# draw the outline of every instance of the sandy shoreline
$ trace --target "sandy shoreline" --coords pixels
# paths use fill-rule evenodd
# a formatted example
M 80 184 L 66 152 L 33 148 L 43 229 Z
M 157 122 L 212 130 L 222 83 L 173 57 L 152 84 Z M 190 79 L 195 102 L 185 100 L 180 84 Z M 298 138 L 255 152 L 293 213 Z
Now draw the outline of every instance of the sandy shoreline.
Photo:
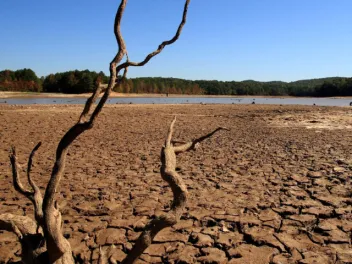
M 0 99 L 13 98 L 88 98 L 92 93 L 76 94 L 49 93 L 42 93 L 20 92 L 14 92 L 0 91 Z M 313 98 L 311 97 L 304 97 L 282 96 L 254 96 L 248 95 L 250 96 L 236 95 L 195 95 L 173 94 L 169 94 L 168 98 L 169 97 L 190 97 L 190 98 L 194 97 L 215 98 Z M 153 98 L 168 97 L 164 94 L 136 94 L 128 93 L 130 94 L 111 92 L 110 98 L 120 97 L 125 98 L 129 98 L 148 97 Z M 352 99 L 352 97 L 325 97 L 323 98 L 340 99 Z M 315 98 L 317 97 L 312 97 Z
M 74 256 L 82 262 L 97 263 L 99 247 L 109 250 L 114 243 L 113 255 L 119 262 L 128 251 L 143 227 L 154 215 L 168 210 L 173 193 L 159 175 L 160 153 L 170 123 L 174 115 L 178 117 L 175 126 L 175 139 L 183 141 L 203 135 L 219 126 L 226 126 L 231 131 L 223 131 L 206 141 L 195 151 L 180 154 L 177 158 L 178 171 L 188 188 L 189 196 L 186 209 L 179 223 L 174 227 L 165 229 L 155 239 L 155 243 L 143 254 L 140 263 L 278 263 L 348 263 L 351 259 L 352 205 L 352 108 L 299 106 L 247 105 L 116 105 L 106 105 L 93 128 L 81 135 L 70 147 L 65 171 L 58 193 L 58 198 L 64 223 L 64 232 L 72 247 Z M 17 148 L 19 163 L 25 168 L 29 153 L 37 142 L 44 142 L 34 159 L 32 176 L 43 192 L 52 168 L 57 144 L 68 128 L 78 120 L 82 106 L 72 105 L 44 105 L 16 106 L 0 105 L 0 213 L 34 216 L 30 202 L 14 190 L 8 158 L 8 149 L 14 144 Z M 15 236 L 6 232 L 0 232 L 0 263 L 19 261 L 19 245 Z M 25 173 L 21 174 L 26 185 Z

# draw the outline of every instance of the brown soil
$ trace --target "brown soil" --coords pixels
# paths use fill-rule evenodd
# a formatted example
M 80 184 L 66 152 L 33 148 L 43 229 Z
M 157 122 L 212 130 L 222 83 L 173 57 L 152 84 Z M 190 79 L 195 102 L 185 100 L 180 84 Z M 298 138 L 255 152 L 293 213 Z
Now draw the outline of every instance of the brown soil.
M 159 173 L 159 153 L 173 115 L 177 115 L 175 139 L 184 140 L 196 137 L 221 126 L 231 128 L 230 132 L 224 131 L 203 143 L 197 151 L 178 155 L 178 169 L 187 184 L 190 197 L 186 210 L 179 224 L 163 231 L 156 237 L 155 242 L 143 255 L 139 263 L 278 263 L 351 263 L 352 255 L 351 239 L 352 233 L 352 108 L 242 105 L 109 105 L 104 110 L 94 128 L 83 135 L 71 146 L 64 176 L 59 193 L 61 210 L 63 215 L 65 236 L 70 240 L 76 259 L 97 262 L 99 246 L 108 247 L 116 260 L 121 260 L 128 251 L 145 224 L 153 215 L 168 210 L 173 195 Z M 12 184 L 8 155 L 10 146 L 15 145 L 24 170 L 31 149 L 39 141 L 44 142 L 35 159 L 33 177 L 42 188 L 46 185 L 53 164 L 55 148 L 62 134 L 78 119 L 82 106 L 12 106 L 0 105 L 0 212 L 33 216 L 31 203 L 15 191 Z M 0 235 L 0 262 L 19 261 L 20 249 L 15 236 L 3 231 Z

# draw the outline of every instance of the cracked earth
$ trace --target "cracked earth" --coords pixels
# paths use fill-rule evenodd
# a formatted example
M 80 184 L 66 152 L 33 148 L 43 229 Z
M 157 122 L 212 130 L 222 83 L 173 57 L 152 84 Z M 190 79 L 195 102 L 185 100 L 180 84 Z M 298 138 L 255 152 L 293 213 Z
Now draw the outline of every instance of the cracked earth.
M 156 236 L 154 244 L 145 251 L 137 263 L 250 263 L 254 264 L 319 263 L 352 263 L 352 108 L 288 106 L 232 105 L 110 105 L 105 108 L 94 128 L 81 136 L 70 148 L 66 169 L 59 192 L 59 201 L 64 223 L 64 234 L 71 244 L 77 263 L 97 263 L 99 246 L 106 249 L 112 262 L 119 262 L 125 257 L 145 225 L 152 217 L 168 210 L 172 199 L 172 194 L 167 184 L 159 177 L 160 150 L 174 114 L 178 116 L 175 128 L 175 139 L 184 140 L 194 138 L 223 125 L 232 131 L 222 131 L 206 141 L 195 151 L 179 155 L 177 169 L 187 185 L 189 193 L 189 201 L 180 222 L 171 228 L 165 229 Z M 17 147 L 18 157 L 24 172 L 29 153 L 38 141 L 44 142 L 35 158 L 32 176 L 43 191 L 49 177 L 54 158 L 55 147 L 66 130 L 78 119 L 82 106 L 4 106 L 0 107 L 0 212 L 33 216 L 31 203 L 14 191 L 7 152 L 12 144 Z M 19 261 L 20 248 L 15 235 L 0 230 L 0 263 L 11 263 Z

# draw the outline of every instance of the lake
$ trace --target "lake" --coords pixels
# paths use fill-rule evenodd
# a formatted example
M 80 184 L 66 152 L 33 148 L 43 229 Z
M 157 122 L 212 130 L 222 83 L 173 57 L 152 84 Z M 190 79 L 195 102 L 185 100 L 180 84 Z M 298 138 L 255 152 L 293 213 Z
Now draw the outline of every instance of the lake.
M 352 102 L 351 98 L 347 99 L 335 98 L 284 98 L 276 97 L 277 98 L 268 97 L 253 98 L 247 97 L 131 97 L 129 98 L 125 97 L 109 98 L 107 103 L 110 104 L 251 104 L 253 103 L 258 104 L 291 105 L 308 105 L 329 106 L 349 106 Z M 5 98 L 0 100 L 0 104 L 22 105 L 35 104 L 84 104 L 88 98 Z

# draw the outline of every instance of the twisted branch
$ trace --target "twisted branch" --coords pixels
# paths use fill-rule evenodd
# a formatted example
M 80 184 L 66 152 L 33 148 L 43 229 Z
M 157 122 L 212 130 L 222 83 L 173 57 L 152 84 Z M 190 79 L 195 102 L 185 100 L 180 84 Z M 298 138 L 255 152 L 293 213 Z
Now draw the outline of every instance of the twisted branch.
M 32 161 L 35 154 L 37 150 L 38 150 L 42 143 L 40 141 L 34 148 L 30 154 L 27 169 L 27 177 L 28 181 L 34 192 L 33 195 L 33 203 L 34 207 L 35 219 L 38 224 L 38 228 L 39 226 L 43 227 L 44 223 L 44 218 L 42 204 L 43 206 L 43 198 L 41 192 L 39 188 L 32 179 L 30 175 L 32 166 Z
M 155 56 L 159 54 L 165 47 L 165 46 L 173 44 L 178 39 L 181 34 L 183 28 L 186 23 L 187 19 L 188 8 L 190 3 L 190 0 L 186 0 L 184 7 L 183 13 L 182 20 L 173 38 L 169 40 L 165 41 L 164 41 L 160 44 L 156 50 L 148 54 L 143 61 L 139 62 L 132 62 L 128 61 L 122 64 L 117 67 L 117 71 L 119 72 L 120 70 L 130 66 L 134 66 L 138 67 L 143 66 L 147 63 Z
M 27 178 L 30 185 L 32 189 L 32 191 L 25 188 L 22 184 L 19 174 L 19 166 L 17 160 L 16 150 L 15 147 L 12 147 L 10 155 L 10 159 L 12 168 L 13 182 L 16 191 L 17 191 L 29 199 L 33 203 L 34 207 L 35 218 L 39 226 L 43 226 L 43 212 L 42 208 L 43 200 L 41 192 L 39 188 L 32 179 L 30 174 L 33 162 L 34 155 L 41 145 L 40 141 L 33 149 L 30 154 L 27 167 Z
M 119 49 L 116 55 L 110 64 L 110 77 L 108 87 L 105 92 L 88 121 L 84 121 L 87 119 L 92 106 L 98 97 L 101 91 L 101 87 L 97 86 L 93 94 L 87 101 L 78 122 L 74 126 L 70 128 L 60 141 L 56 153 L 56 160 L 52 172 L 51 177 L 46 190 L 44 198 L 43 207 L 45 222 L 45 227 L 44 231 L 47 242 L 47 247 L 51 262 L 54 262 L 61 258 L 65 259 L 71 263 L 73 263 L 71 248 L 67 240 L 63 237 L 61 227 L 61 215 L 55 206 L 55 195 L 64 171 L 68 148 L 77 137 L 88 129 L 92 128 L 95 120 L 101 111 L 116 81 L 116 67 L 118 63 L 120 63 L 126 52 L 126 46 L 121 33 L 121 20 L 128 0 L 122 0 L 120 4 L 115 17 L 114 30 Z
M 43 228 L 44 224 L 44 220 L 42 207 L 43 201 L 42 195 L 39 188 L 31 178 L 31 170 L 35 154 L 41 145 L 40 141 L 33 149 L 30 154 L 27 167 L 27 179 L 32 189 L 32 191 L 25 189 L 20 179 L 19 172 L 19 166 L 17 160 L 16 150 L 13 146 L 10 153 L 10 159 L 12 168 L 13 182 L 15 189 L 29 199 L 34 205 L 35 222 L 27 216 L 16 216 L 9 214 L 4 214 L 0 215 L 0 230 L 6 230 L 16 234 L 21 244 L 22 252 L 22 262 L 30 264 L 35 262 L 40 259 L 47 262 L 46 255 L 42 253 L 46 251 L 44 236 L 39 227 Z
M 116 68 L 123 58 L 127 53 L 126 45 L 121 32 L 121 23 L 122 17 L 128 0 L 121 0 L 120 4 L 115 17 L 114 26 L 114 32 L 118 46 L 118 51 L 113 59 L 110 64 L 110 77 L 107 89 L 106 89 L 102 98 L 92 114 L 90 119 L 88 122 L 92 125 L 95 119 L 98 115 L 102 109 L 112 90 L 116 83 L 118 73 Z M 87 101 L 81 115 L 78 123 L 83 123 L 87 117 L 94 103 L 98 97 L 101 92 L 101 88 L 97 87 L 93 94 Z M 125 72 L 127 73 L 127 69 Z
M 38 150 L 42 143 L 40 141 L 34 148 L 30 154 L 27 167 L 27 175 L 28 181 L 31 186 L 33 189 L 34 190 L 38 188 L 36 185 L 32 180 L 30 176 L 30 174 L 33 162 L 33 158 L 37 150 Z
M 61 215 L 55 206 L 55 195 L 64 171 L 65 164 L 68 147 L 80 134 L 93 127 L 94 122 L 100 113 L 108 98 L 115 84 L 121 82 L 122 79 L 116 79 L 121 69 L 124 69 L 123 77 L 126 77 L 128 68 L 130 63 L 127 56 L 126 62 L 118 66 L 118 65 L 127 53 L 126 45 L 121 33 L 121 20 L 128 0 L 121 0 L 120 4 L 115 17 L 114 27 L 114 31 L 118 46 L 118 51 L 116 55 L 110 63 L 110 77 L 107 89 L 104 92 L 104 94 L 90 116 L 88 116 L 94 103 L 101 92 L 101 88 L 98 86 L 92 95 L 87 101 L 78 122 L 63 136 L 57 148 L 56 155 L 56 160 L 52 172 L 51 177 L 46 190 L 44 198 L 43 207 L 45 222 L 45 227 L 44 231 L 47 242 L 47 246 L 51 262 L 54 262 L 61 258 L 66 258 L 66 256 L 72 255 L 70 246 L 67 240 L 63 237 L 61 229 Z M 190 0 L 187 0 L 186 3 L 182 21 L 173 39 L 164 42 L 160 45 L 158 50 L 148 55 L 146 59 L 139 66 L 146 64 L 151 58 L 160 53 L 165 46 L 173 43 L 177 40 L 186 21 L 187 8 Z
M 98 86 L 93 93 L 87 100 L 85 104 L 84 108 L 79 119 L 79 123 L 83 123 L 86 122 L 86 119 L 90 111 L 92 106 L 95 102 L 99 96 L 102 91 L 102 88 L 99 84 Z
M 170 40 L 162 42 L 159 46 L 157 50 L 147 55 L 143 62 L 138 63 L 130 62 L 127 53 L 126 45 L 121 33 L 121 20 L 128 0 L 121 0 L 115 17 L 114 28 L 114 32 L 118 47 L 118 51 L 110 64 L 110 77 L 108 86 L 105 90 L 103 95 L 96 107 L 92 110 L 94 103 L 102 92 L 102 87 L 98 84 L 92 95 L 86 102 L 78 121 L 67 131 L 60 141 L 57 147 L 55 161 L 43 200 L 39 189 L 31 178 L 30 174 L 31 170 L 33 157 L 40 146 L 40 143 L 34 148 L 29 158 L 27 174 L 28 181 L 33 190 L 27 190 L 21 183 L 18 171 L 18 166 L 15 148 L 12 148 L 12 152 L 10 155 L 15 189 L 32 201 L 36 209 L 36 216 L 37 223 L 43 227 L 49 261 L 51 263 L 61 263 L 70 264 L 74 262 L 70 245 L 62 233 L 62 227 L 61 214 L 56 205 L 56 195 L 61 178 L 64 172 L 68 148 L 79 135 L 93 127 L 95 121 L 106 102 L 114 86 L 122 81 L 123 78 L 126 78 L 129 66 L 143 66 L 153 57 L 160 53 L 164 47 L 173 43 L 179 38 L 183 27 L 186 22 L 186 18 L 188 7 L 190 0 L 186 0 L 182 20 L 174 37 Z M 167 176 L 168 171 L 165 171 L 165 177 L 172 181 L 176 181 L 179 186 L 183 185 L 182 180 L 173 175 Z M 12 225 L 12 230 L 20 234 L 20 230 L 16 225 Z M 119 65 L 125 55 L 127 58 L 126 62 Z M 117 77 L 122 69 L 124 70 L 122 78 Z
M 218 131 L 222 130 L 226 130 L 228 131 L 230 130 L 224 127 L 218 127 L 218 128 L 206 135 L 200 137 L 189 142 L 177 141 L 173 141 L 174 144 L 179 143 L 183 144 L 182 145 L 176 146 L 174 148 L 176 154 L 191 150 L 195 150 L 199 145 L 201 142 L 208 138 L 212 136 Z
M 9 157 L 10 159 L 12 170 L 13 182 L 15 190 L 17 191 L 32 201 L 32 196 L 34 194 L 23 186 L 19 176 L 19 165 L 17 161 L 17 155 L 16 150 L 14 146 L 12 146 Z
M 162 163 L 160 171 L 162 179 L 168 183 L 173 193 L 173 199 L 170 211 L 166 214 L 157 217 L 150 221 L 146 226 L 143 233 L 142 233 L 129 253 L 123 262 L 123 264 L 129 264 L 134 263 L 144 251 L 152 242 L 155 236 L 163 229 L 175 225 L 180 219 L 186 205 L 188 192 L 181 176 L 176 171 L 176 151 L 177 147 L 174 147 L 172 143 L 172 137 L 174 129 L 174 125 L 176 121 L 176 116 L 171 123 L 168 132 L 165 142 L 165 146 L 161 149 L 161 163 Z M 197 139 L 198 143 L 207 138 L 211 137 L 215 132 L 225 128 L 219 128 L 210 133 Z M 184 152 L 193 149 L 191 148 L 184 148 Z

